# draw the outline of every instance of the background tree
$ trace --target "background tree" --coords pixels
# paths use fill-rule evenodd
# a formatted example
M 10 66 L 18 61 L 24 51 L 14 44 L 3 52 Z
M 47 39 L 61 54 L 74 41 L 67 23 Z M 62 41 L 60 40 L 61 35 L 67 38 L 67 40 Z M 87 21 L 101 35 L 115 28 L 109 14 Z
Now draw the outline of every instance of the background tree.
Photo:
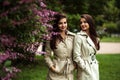
M 115 5 L 115 0 L 112 0 L 108 2 L 106 6 L 104 6 L 104 12 L 102 13 L 106 16 L 104 16 L 105 20 L 110 21 L 111 21 L 115 22 L 119 20 L 119 16 L 118 18 L 120 11 L 119 10 Z
M 87 13 L 93 16 L 95 20 L 97 26 L 97 30 L 104 30 L 104 27 L 103 27 L 105 23 L 108 24 L 109 22 L 112 23 L 110 22 L 117 24 L 119 22 L 120 18 L 120 12 L 119 1 L 117 0 L 83 0 L 85 1 L 77 0 L 65 0 L 57 1 L 53 0 L 51 3 L 51 0 L 47 0 L 47 3 L 51 4 L 47 6 L 51 6 L 49 8 L 53 10 L 56 10 L 55 8 L 57 7 L 57 11 L 59 12 L 63 12 L 67 14 L 68 14 L 68 20 L 70 23 L 69 22 L 70 26 L 70 30 L 74 32 L 75 29 L 78 29 L 79 25 L 77 24 L 79 24 L 78 20 L 79 20 L 81 14 L 86 13 Z M 114 31 L 111 32 L 114 33 L 115 29 Z M 105 27 L 108 28 L 107 26 Z M 78 16 L 79 14 L 79 18 Z M 118 27 L 119 29 L 119 26 Z

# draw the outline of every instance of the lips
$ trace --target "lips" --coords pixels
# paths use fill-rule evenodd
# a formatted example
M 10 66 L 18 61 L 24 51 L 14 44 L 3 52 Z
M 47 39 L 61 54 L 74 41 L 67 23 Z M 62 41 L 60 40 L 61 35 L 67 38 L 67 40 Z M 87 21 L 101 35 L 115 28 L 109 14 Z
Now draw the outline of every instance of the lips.
M 62 26 L 61 29 L 66 29 L 66 26 Z
M 85 26 L 81 26 L 83 29 L 87 27 Z

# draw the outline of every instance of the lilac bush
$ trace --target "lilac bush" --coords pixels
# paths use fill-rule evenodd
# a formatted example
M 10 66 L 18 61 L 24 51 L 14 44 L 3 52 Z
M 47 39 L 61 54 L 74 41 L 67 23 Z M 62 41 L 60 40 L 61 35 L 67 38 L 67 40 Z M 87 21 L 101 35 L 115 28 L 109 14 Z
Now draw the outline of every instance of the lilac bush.
M 11 80 L 17 72 L 20 72 L 20 70 L 13 66 L 12 65 L 13 62 L 17 59 L 27 60 L 32 61 L 34 60 L 34 56 L 37 49 L 40 43 L 41 42 L 45 40 L 43 39 L 50 39 L 50 34 L 51 36 L 50 30 L 52 30 L 52 27 L 50 23 L 54 18 L 53 17 L 57 12 L 52 11 L 48 9 L 47 10 L 47 5 L 45 4 L 45 0 L 0 0 L 0 71 L 0 80 Z M 9 64 L 9 67 L 5 65 L 8 61 L 11 61 L 11 64 Z M 37 53 L 44 54 L 45 54 L 45 52 L 39 52 Z M 3 74 L 5 75 L 2 75 Z

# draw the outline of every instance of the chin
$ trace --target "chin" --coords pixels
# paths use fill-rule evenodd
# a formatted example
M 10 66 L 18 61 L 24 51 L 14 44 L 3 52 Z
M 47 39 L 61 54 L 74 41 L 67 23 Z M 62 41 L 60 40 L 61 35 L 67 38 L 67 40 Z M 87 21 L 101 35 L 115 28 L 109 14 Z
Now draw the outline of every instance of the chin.
M 66 29 L 62 29 L 61 31 L 66 31 Z
M 86 29 L 82 29 L 82 31 L 86 31 Z

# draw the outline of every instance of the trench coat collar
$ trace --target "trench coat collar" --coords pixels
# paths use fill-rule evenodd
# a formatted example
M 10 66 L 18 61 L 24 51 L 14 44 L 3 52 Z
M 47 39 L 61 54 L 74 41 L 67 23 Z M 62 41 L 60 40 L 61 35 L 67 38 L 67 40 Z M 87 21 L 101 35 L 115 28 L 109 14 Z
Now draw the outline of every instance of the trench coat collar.
M 87 33 L 81 30 L 78 34 L 82 36 L 86 37 L 87 42 L 95 51 L 96 53 L 96 48 L 93 42 L 89 36 L 88 37 Z
M 75 36 L 75 33 L 73 33 L 67 30 L 66 34 L 67 32 L 67 35 L 69 35 Z

